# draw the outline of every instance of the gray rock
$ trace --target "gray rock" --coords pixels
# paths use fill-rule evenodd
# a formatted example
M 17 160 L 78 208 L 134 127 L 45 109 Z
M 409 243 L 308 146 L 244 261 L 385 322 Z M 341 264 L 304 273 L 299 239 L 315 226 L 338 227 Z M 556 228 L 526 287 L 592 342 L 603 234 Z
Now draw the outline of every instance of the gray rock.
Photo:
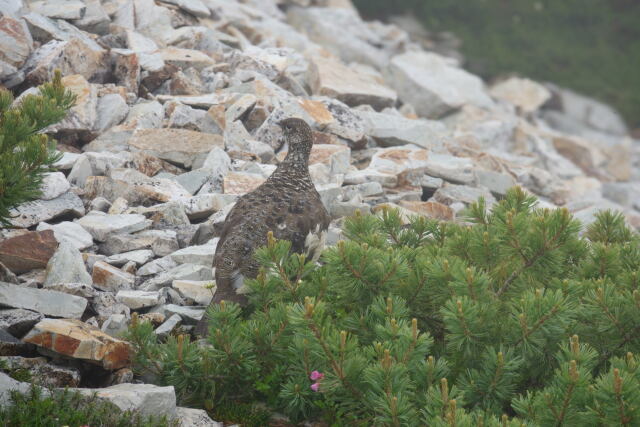
M 354 185 L 350 185 L 342 187 L 343 194 L 345 200 L 351 200 L 358 195 L 362 197 L 381 196 L 384 192 L 382 185 L 378 182 L 365 182 L 365 183 Z
M 125 123 L 137 129 L 158 129 L 161 125 L 164 114 L 162 105 L 156 101 L 145 101 L 143 100 L 131 107 L 126 118 Z
M 133 234 L 115 234 L 108 236 L 106 240 L 100 247 L 100 251 L 108 255 L 112 255 L 135 250 L 146 249 L 151 249 L 156 256 L 165 256 L 179 249 L 175 230 L 148 230 Z
M 11 224 L 16 227 L 28 228 L 41 222 L 48 221 L 63 216 L 70 215 L 78 217 L 84 215 L 85 211 L 84 206 L 81 200 L 75 193 L 69 191 L 53 199 L 49 200 L 38 200 L 24 203 L 9 212 L 12 215 Z
M 119 267 L 126 264 L 128 262 L 134 262 L 137 266 L 145 264 L 154 258 L 154 252 L 149 249 L 138 249 L 140 250 L 135 250 L 121 253 L 110 256 L 106 258 L 105 262 Z
M 70 170 L 81 155 L 77 153 L 67 152 L 63 152 L 62 158 L 53 164 L 53 166 L 60 170 Z
M 33 41 L 30 33 L 27 27 L 23 21 L 15 19 L 10 16 L 2 16 L 0 19 L 0 82 L 17 73 L 29 56 L 33 48 Z
M 202 317 L 205 312 L 205 307 L 186 307 L 180 306 L 173 304 L 168 304 L 160 307 L 158 310 L 163 313 L 167 316 L 172 316 L 177 313 L 182 319 L 185 324 L 190 325 L 196 324 Z
M 136 384 L 124 383 L 105 388 L 91 389 L 73 389 L 69 391 L 77 391 L 87 396 L 91 396 L 95 393 L 98 399 L 107 401 L 113 403 L 122 411 L 134 411 L 146 416 L 166 416 L 171 419 L 175 417 L 176 411 L 176 398 L 173 386 L 161 387 L 149 384 Z
M 16 391 L 22 394 L 28 394 L 32 386 L 28 383 L 22 382 L 17 381 L 10 377 L 6 374 L 0 371 L 0 407 L 6 407 L 10 404 L 11 400 L 11 392 Z M 45 395 L 48 395 L 48 391 L 44 390 Z
M 403 100 L 412 104 L 419 115 L 429 118 L 437 118 L 465 104 L 471 104 L 484 107 L 491 107 L 493 103 L 485 91 L 482 80 L 476 76 L 449 64 L 445 58 L 434 53 L 422 52 L 407 52 L 393 57 L 387 70 L 387 80 L 394 88 Z
M 205 410 L 192 408 L 181 407 L 177 407 L 176 417 L 179 421 L 179 427 L 223 427 L 223 423 L 213 421 L 209 416 Z
M 77 248 L 70 242 L 63 240 L 60 243 L 56 251 L 47 263 L 46 274 L 44 285 L 51 285 L 61 283 L 80 283 L 92 285 L 92 278 L 86 270 L 82 256 Z
M 140 290 L 153 291 L 165 286 L 169 286 L 174 280 L 185 280 L 208 281 L 213 280 L 212 268 L 205 266 L 196 264 L 186 263 L 174 267 L 167 271 L 163 272 L 141 284 L 139 288 Z
M 86 10 L 86 6 L 83 1 L 68 0 L 63 3 L 50 0 L 45 0 L 43 1 L 36 1 L 30 2 L 29 6 L 32 11 L 51 18 L 70 19 L 79 19 L 83 17 Z
M 83 283 L 56 283 L 52 284 L 43 284 L 43 289 L 53 290 L 66 293 L 72 295 L 79 296 L 85 298 L 92 298 L 97 295 L 97 291 L 93 287 L 92 285 Z
M 76 368 L 60 366 L 47 362 L 47 359 L 43 357 L 28 358 L 17 356 L 1 357 L 0 359 L 6 363 L 9 369 L 23 369 L 29 372 L 33 383 L 44 387 L 51 388 L 77 387 L 80 384 L 81 378 L 80 370 Z
M 123 332 L 127 330 L 128 325 L 128 321 L 127 317 L 123 314 L 111 314 L 103 323 L 101 327 L 102 331 L 113 337 L 119 337 Z
M 441 122 L 419 119 L 409 119 L 400 115 L 380 113 L 369 111 L 356 111 L 356 114 L 363 119 L 365 132 L 367 134 L 376 140 L 380 146 L 386 147 L 409 144 L 415 144 L 428 149 L 441 149 L 443 145 L 443 141 L 448 132 L 445 126 Z
M 179 314 L 174 314 L 154 330 L 154 333 L 159 337 L 165 337 L 169 335 L 173 330 L 182 324 L 182 318 Z
M 194 194 L 203 186 L 206 181 L 210 179 L 212 171 L 208 170 L 204 168 L 201 168 L 178 175 L 170 178 L 179 184 L 190 193 Z
M 394 188 L 398 182 L 398 180 L 396 176 L 392 174 L 380 172 L 371 168 L 367 168 L 365 169 L 349 172 L 344 176 L 344 184 L 351 185 L 363 184 L 370 182 L 379 182 L 382 186 Z
M 109 31 L 109 25 L 111 21 L 108 14 L 101 4 L 100 0 L 83 0 L 86 5 L 86 9 L 83 17 L 73 21 L 74 26 L 94 34 L 107 34 Z
M 68 176 L 69 182 L 83 188 L 89 176 L 99 176 L 106 175 L 107 171 L 114 168 L 120 168 L 124 166 L 127 161 L 126 155 L 119 155 L 109 152 L 86 152 L 79 157 L 75 163 Z
M 433 196 L 434 200 L 449 206 L 457 202 L 460 202 L 466 205 L 476 202 L 479 197 L 484 197 L 487 206 L 491 207 L 496 201 L 492 194 L 488 190 L 480 188 L 476 188 L 464 185 L 448 184 L 437 190 Z
M 117 314 L 124 314 L 128 319 L 130 316 L 130 309 L 123 304 L 117 302 L 113 293 L 111 292 L 99 292 L 97 296 L 92 299 L 91 303 L 91 307 L 98 317 L 100 319 L 104 321 L 112 315 Z
M 143 276 L 154 275 L 159 273 L 166 272 L 177 266 L 177 263 L 168 255 L 149 262 L 138 269 L 137 273 L 139 276 Z
M 120 290 L 116 295 L 116 300 L 122 303 L 133 310 L 154 306 L 160 303 L 160 296 L 159 292 L 150 291 L 128 290 Z
M 208 245 L 189 246 L 179 250 L 169 255 L 170 258 L 177 264 L 184 264 L 189 263 L 212 267 L 213 265 L 213 259 L 217 245 Z
M 43 318 L 43 314 L 34 311 L 17 308 L 15 309 L 0 309 L 0 328 L 5 330 L 16 337 L 21 337 L 27 333 L 33 326 Z
M 215 212 L 223 208 L 229 203 L 232 203 L 237 198 L 233 195 L 219 194 L 199 194 L 199 195 L 191 197 L 182 201 L 186 214 L 190 220 L 196 220 L 206 218 Z
M 72 244 L 76 249 L 81 250 L 91 247 L 93 244 L 93 237 L 80 225 L 74 222 L 64 221 L 53 225 L 43 222 L 39 223 L 36 229 L 37 231 L 53 229 L 55 239 L 59 242 L 66 241 Z
M 92 278 L 94 286 L 102 290 L 116 292 L 122 289 L 131 289 L 135 283 L 135 276 L 102 261 L 97 261 L 93 266 Z
M 20 308 L 35 311 L 43 314 L 47 316 L 70 318 L 80 318 L 84 312 L 87 305 L 87 299 L 56 291 L 45 290 L 41 289 L 27 288 L 0 282 L 0 305 L 16 308 Z
M 313 99 L 322 102 L 334 118 L 326 127 L 325 131 L 333 134 L 352 142 L 355 147 L 361 147 L 365 137 L 365 125 L 363 120 L 352 110 L 345 104 L 337 100 L 324 97 L 314 97 Z
M 101 133 L 110 128 L 122 122 L 129 112 L 129 108 L 124 99 L 118 94 L 107 94 L 98 99 L 97 105 L 97 117 L 95 127 L 96 130 Z
M 91 234 L 96 241 L 104 242 L 110 234 L 125 233 L 131 233 L 143 230 L 150 227 L 151 221 L 147 219 L 142 215 L 138 214 L 131 214 L 109 215 L 93 211 L 76 221 L 80 225 Z
M 516 185 L 515 179 L 510 175 L 503 173 L 488 170 L 476 169 L 475 172 L 475 179 L 477 184 L 485 187 L 496 196 L 505 196 L 508 189 Z
M 456 157 L 451 155 L 431 153 L 428 157 L 426 163 L 426 174 L 435 177 L 439 177 L 446 181 L 458 184 L 471 184 L 475 181 L 474 168 L 474 164 L 472 159 L 464 157 Z

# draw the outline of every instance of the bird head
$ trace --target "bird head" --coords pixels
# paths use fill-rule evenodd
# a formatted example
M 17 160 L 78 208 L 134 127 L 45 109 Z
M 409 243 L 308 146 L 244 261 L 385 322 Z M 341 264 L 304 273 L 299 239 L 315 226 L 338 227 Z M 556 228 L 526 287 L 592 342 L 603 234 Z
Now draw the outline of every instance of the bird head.
M 309 154 L 313 143 L 313 135 L 310 126 L 303 120 L 299 118 L 287 118 L 277 123 L 281 127 L 286 142 L 289 148 L 289 151 L 295 151 Z

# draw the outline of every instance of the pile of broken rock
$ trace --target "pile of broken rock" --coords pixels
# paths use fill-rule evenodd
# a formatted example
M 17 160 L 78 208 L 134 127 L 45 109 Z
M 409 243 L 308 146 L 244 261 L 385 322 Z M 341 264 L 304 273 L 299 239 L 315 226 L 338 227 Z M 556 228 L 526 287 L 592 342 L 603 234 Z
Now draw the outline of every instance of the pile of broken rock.
M 262 183 L 285 153 L 277 122 L 285 117 L 300 116 L 314 128 L 316 141 L 311 156 L 311 175 L 333 219 L 328 243 L 339 241 L 341 219 L 357 211 L 375 212 L 384 206 L 396 206 L 404 213 L 454 221 L 458 212 L 481 195 L 491 204 L 515 184 L 540 197 L 542 207 L 564 206 L 587 224 L 599 209 L 623 210 L 631 226 L 640 227 L 640 145 L 631 139 L 620 116 L 608 106 L 554 85 L 513 77 L 489 85 L 460 67 L 459 55 L 446 57 L 428 50 L 396 25 L 362 21 L 349 0 L 6 0 L 0 2 L 0 84 L 22 97 L 61 69 L 64 83 L 79 99 L 66 119 L 47 129 L 64 153 L 55 172 L 47 174 L 41 199 L 17 207 L 12 228 L 0 233 L 0 355 L 12 366 L 28 368 L 37 380 L 54 387 L 91 387 L 120 406 L 186 418 L 206 415 L 176 407 L 174 389 L 138 383 L 129 368 L 129 344 L 117 338 L 136 311 L 156 324 L 156 334 L 167 335 L 176 328 L 191 329 L 212 297 L 212 264 L 219 228 L 237 197 Z M 0 404 L 6 401 L 8 388 L 25 387 L 0 372 Z

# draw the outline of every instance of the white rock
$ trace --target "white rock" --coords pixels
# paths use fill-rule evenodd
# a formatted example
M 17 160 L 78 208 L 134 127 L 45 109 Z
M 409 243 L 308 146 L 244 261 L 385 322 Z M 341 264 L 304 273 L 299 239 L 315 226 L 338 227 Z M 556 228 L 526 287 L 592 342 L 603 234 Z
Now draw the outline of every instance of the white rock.
M 349 172 L 344 176 L 344 184 L 350 185 L 361 184 L 369 182 L 377 182 L 386 187 L 395 187 L 398 182 L 397 176 L 393 174 L 385 173 L 379 171 L 371 168 L 366 168 L 366 169 Z
M 122 314 L 111 314 L 103 323 L 101 327 L 102 331 L 113 337 L 118 337 L 123 332 L 127 330 L 128 321 L 126 316 Z
M 33 48 L 33 41 L 30 33 L 27 27 L 23 21 L 15 19 L 10 16 L 2 16 L 0 19 L 0 82 L 15 73 L 21 68 L 29 56 Z
M 446 181 L 458 184 L 472 184 L 475 178 L 474 171 L 474 163 L 471 158 L 463 157 L 457 157 L 445 154 L 430 153 L 427 159 L 425 173 L 431 176 L 441 178 Z
M 208 7 L 200 0 L 160 0 L 164 2 L 175 5 L 187 12 L 200 17 L 206 17 L 210 16 L 210 12 Z
M 70 391 L 78 391 L 88 396 L 92 396 L 95 393 L 98 399 L 109 401 L 114 404 L 122 411 L 134 411 L 146 416 L 152 415 L 157 417 L 166 416 L 170 419 L 174 418 L 176 413 L 176 398 L 173 386 L 161 387 L 150 384 L 136 384 L 124 383 L 105 388 L 91 389 L 70 389 Z
M 194 302 L 198 305 L 208 306 L 213 298 L 216 289 L 214 284 L 214 287 L 210 289 L 206 287 L 214 282 L 210 281 L 176 280 L 172 281 L 172 288 L 176 289 L 179 292 L 181 296 Z
M 87 6 L 81 1 L 71 0 L 67 0 L 61 3 L 61 2 L 50 0 L 45 0 L 43 1 L 34 1 L 30 2 L 29 6 L 31 10 L 40 14 L 51 18 L 68 19 L 79 19 L 83 17 Z
M 66 192 L 70 189 L 70 185 L 65 176 L 62 172 L 47 172 L 44 176 L 41 188 L 42 194 L 40 195 L 40 199 L 45 200 L 50 200 L 55 198 L 61 195 Z
M 488 92 L 495 98 L 506 101 L 521 109 L 524 113 L 531 113 L 536 111 L 547 101 L 551 98 L 551 93 L 546 87 L 534 81 L 524 78 L 512 77 L 494 84 Z
M 103 243 L 110 234 L 123 233 L 132 233 L 146 229 L 151 226 L 151 221 L 147 219 L 142 215 L 138 214 L 131 214 L 109 215 L 93 211 L 87 215 L 75 221 L 79 224 L 92 235 L 94 239 Z
M 76 249 L 81 250 L 85 249 L 93 245 L 93 237 L 80 225 L 74 222 L 64 221 L 53 225 L 43 222 L 39 223 L 36 229 L 38 231 L 51 229 L 53 230 L 55 239 L 59 242 L 66 241 L 72 244 Z
M 92 285 L 92 279 L 86 269 L 82 256 L 77 248 L 71 243 L 65 240 L 62 240 L 53 256 L 49 260 L 47 264 L 46 273 L 44 284 L 47 285 L 62 283 L 82 283 Z
M 122 303 L 133 310 L 157 305 L 160 301 L 160 292 L 148 292 L 136 290 L 120 290 L 116 295 L 116 300 Z
M 168 304 L 159 308 L 159 311 L 163 312 L 167 316 L 171 316 L 175 314 L 180 315 L 182 319 L 185 324 L 195 324 L 201 319 L 205 312 L 205 307 L 195 308 L 197 307 L 186 307 L 180 306 L 173 304 Z
M 356 111 L 356 114 L 364 120 L 365 133 L 372 137 L 383 147 L 395 146 L 409 144 L 415 144 L 428 149 L 440 149 L 443 145 L 444 139 L 448 132 L 446 128 L 441 122 L 421 119 L 409 119 L 400 115 L 380 113 L 369 111 Z
M 192 408 L 181 407 L 177 407 L 176 417 L 179 421 L 178 427 L 224 427 L 222 422 L 213 422 L 205 410 Z
M 4 408 L 8 406 L 11 402 L 11 392 L 16 391 L 24 395 L 28 395 L 32 387 L 32 384 L 15 380 L 8 375 L 3 372 L 0 372 L 0 406 Z M 45 395 L 48 395 L 48 391 L 44 389 Z
M 482 80 L 466 71 L 449 64 L 445 58 L 434 53 L 419 52 L 407 52 L 393 57 L 387 71 L 388 75 L 387 80 L 394 88 L 403 100 L 412 104 L 419 115 L 429 118 L 437 118 L 452 110 L 460 107 L 465 104 L 471 104 L 484 107 L 491 107 L 493 103 L 485 91 Z
M 84 206 L 81 200 L 75 193 L 68 191 L 53 199 L 49 200 L 38 200 L 27 202 L 17 206 L 16 208 L 10 211 L 12 225 L 17 227 L 28 228 L 41 222 L 54 219 L 64 215 L 82 216 L 85 212 Z
M 181 316 L 177 314 L 173 314 L 154 330 L 154 333 L 160 337 L 165 337 L 169 335 L 173 330 L 182 324 L 182 320 Z
M 170 285 L 174 280 L 185 280 L 208 281 L 213 280 L 213 273 L 211 267 L 190 263 L 184 263 L 186 264 L 181 264 L 167 271 L 161 273 L 140 285 L 139 289 L 146 290 L 156 290 L 162 287 Z
M 61 170 L 67 170 L 72 169 L 75 163 L 82 154 L 77 153 L 67 152 L 63 152 L 62 158 L 53 164 L 54 167 Z
M 29 288 L 0 282 L 0 305 L 16 308 L 20 308 L 35 311 L 43 314 L 47 316 L 70 318 L 80 318 L 84 312 L 88 301 L 84 298 L 56 291 L 33 288 Z
M 154 258 L 154 251 L 147 249 L 140 249 L 121 253 L 110 256 L 105 260 L 108 263 L 117 266 L 121 266 L 129 262 L 133 262 L 137 265 L 141 265 L 145 264 Z
M 98 132 L 102 132 L 120 123 L 128 114 L 129 108 L 124 99 L 118 94 L 108 94 L 99 98 L 97 105 L 97 118 L 95 127 Z

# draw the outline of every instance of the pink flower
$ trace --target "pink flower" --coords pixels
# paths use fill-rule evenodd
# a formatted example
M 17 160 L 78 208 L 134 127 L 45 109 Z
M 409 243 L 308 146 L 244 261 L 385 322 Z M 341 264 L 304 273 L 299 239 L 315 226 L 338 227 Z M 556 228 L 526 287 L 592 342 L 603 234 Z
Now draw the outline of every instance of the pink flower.
M 315 371 L 312 371 L 310 375 L 310 379 L 314 381 L 321 380 L 324 376 L 324 374 L 323 374 L 318 371 L 314 370 Z
M 310 386 L 310 387 L 314 392 L 318 392 L 319 388 L 319 383 L 315 383 Z

